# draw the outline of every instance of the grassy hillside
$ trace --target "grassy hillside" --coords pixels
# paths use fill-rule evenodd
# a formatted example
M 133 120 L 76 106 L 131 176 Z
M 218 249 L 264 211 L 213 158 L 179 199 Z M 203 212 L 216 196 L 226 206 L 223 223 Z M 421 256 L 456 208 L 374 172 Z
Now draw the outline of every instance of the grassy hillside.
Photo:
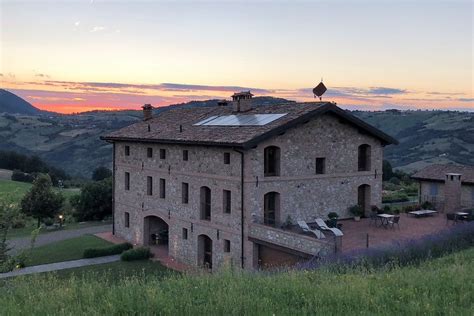
M 29 191 L 32 185 L 33 184 L 21 182 L 8 180 L 0 179 L 0 199 L 7 199 L 12 202 L 19 203 L 27 191 Z M 72 196 L 80 193 L 80 189 L 75 188 L 69 189 L 59 189 L 55 188 L 55 190 L 60 191 L 64 197 L 68 199 Z
M 89 314 L 93 315 L 132 314 L 147 314 L 240 315 L 244 314 L 257 315 L 349 315 L 362 314 L 385 315 L 417 315 L 428 314 L 471 315 L 474 307 L 474 248 L 428 262 L 420 266 L 397 268 L 387 271 L 355 271 L 343 273 L 320 271 L 273 274 L 245 274 L 228 272 L 216 275 L 178 276 L 162 279 L 162 276 L 144 275 L 127 278 L 111 283 L 94 274 L 77 278 L 63 278 L 39 276 L 18 278 L 4 282 L 5 294 L 0 296 L 0 305 L 4 314 Z
M 100 112 L 96 111 L 74 115 L 42 116 L 32 116 L 0 114 L 0 150 L 13 150 L 28 154 L 36 154 L 52 165 L 58 167 L 75 176 L 90 177 L 92 170 L 101 165 L 111 167 L 112 153 L 112 145 L 100 140 L 100 136 L 141 120 L 141 111 Z M 385 147 L 385 157 L 391 161 L 392 165 L 409 171 L 433 163 L 457 163 L 474 165 L 474 113 L 449 112 L 443 111 L 367 112 L 355 111 L 353 113 L 369 123 L 383 130 L 400 141 L 400 145 Z M 208 106 L 216 104 L 216 99 L 172 106 L 167 108 L 180 107 Z M 265 104 L 283 102 L 283 99 L 262 98 L 257 98 L 258 104 Z M 166 109 L 159 108 L 156 113 Z
M 420 169 L 428 164 L 439 163 L 454 163 L 470 165 L 474 165 L 474 113 L 445 111 L 414 111 L 394 112 L 390 111 L 378 112 L 360 112 L 353 112 L 364 120 L 398 139 L 400 144 L 396 146 L 388 146 L 385 150 L 385 159 L 389 160 L 393 166 L 409 171 Z

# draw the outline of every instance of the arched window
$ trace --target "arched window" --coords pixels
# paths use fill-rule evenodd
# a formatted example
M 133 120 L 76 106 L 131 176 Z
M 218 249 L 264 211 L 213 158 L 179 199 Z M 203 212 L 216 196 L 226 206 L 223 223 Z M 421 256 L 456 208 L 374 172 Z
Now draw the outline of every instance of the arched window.
M 365 144 L 358 146 L 358 171 L 370 171 L 371 169 L 371 146 L 366 144 Z
M 269 146 L 264 149 L 264 176 L 279 176 L 280 174 L 280 148 L 275 146 Z
M 210 220 L 211 218 L 211 192 L 210 188 L 204 186 L 200 188 L 200 218 L 203 220 Z
M 271 226 L 275 226 L 276 223 L 279 217 L 280 209 L 280 194 L 276 192 L 270 192 L 264 195 L 264 224 L 267 225 Z

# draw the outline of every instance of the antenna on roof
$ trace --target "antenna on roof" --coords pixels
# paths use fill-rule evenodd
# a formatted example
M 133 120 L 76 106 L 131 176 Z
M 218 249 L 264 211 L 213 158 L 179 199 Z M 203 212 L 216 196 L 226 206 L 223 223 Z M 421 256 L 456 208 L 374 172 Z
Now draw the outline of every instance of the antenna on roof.
M 326 86 L 323 83 L 323 78 L 321 78 L 321 82 L 313 89 L 314 98 L 319 97 L 320 101 L 322 100 L 322 96 L 327 90 Z

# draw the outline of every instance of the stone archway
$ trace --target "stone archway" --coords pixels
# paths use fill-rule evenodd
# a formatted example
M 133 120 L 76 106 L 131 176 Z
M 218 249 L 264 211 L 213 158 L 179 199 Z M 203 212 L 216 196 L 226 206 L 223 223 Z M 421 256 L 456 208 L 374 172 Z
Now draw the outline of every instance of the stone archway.
M 213 261 L 213 244 L 212 240 L 209 236 L 205 235 L 199 235 L 198 238 L 198 265 L 208 269 L 210 270 L 212 269 Z
M 366 215 L 371 211 L 371 189 L 370 185 L 366 184 L 363 184 L 358 187 L 358 203 L 362 208 L 365 216 Z
M 167 253 L 169 234 L 169 225 L 161 218 L 157 216 L 152 215 L 144 217 L 144 234 L 143 241 L 144 245 L 166 247 L 166 253 Z

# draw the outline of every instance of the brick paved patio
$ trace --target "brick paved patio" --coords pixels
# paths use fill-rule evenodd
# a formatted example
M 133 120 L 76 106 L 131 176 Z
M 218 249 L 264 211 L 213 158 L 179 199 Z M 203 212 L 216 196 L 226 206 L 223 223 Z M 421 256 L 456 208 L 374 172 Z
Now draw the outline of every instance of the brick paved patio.
M 400 214 L 401 218 L 399 223 L 400 229 L 395 225 L 395 228 L 382 228 L 379 221 L 377 227 L 370 223 L 370 219 L 365 218 L 358 222 L 351 220 L 338 221 L 343 224 L 342 229 L 344 233 L 342 244 L 342 252 L 363 248 L 366 248 L 367 234 L 369 235 L 369 247 L 375 247 L 390 244 L 396 241 L 400 241 L 408 239 L 415 239 L 425 235 L 435 233 L 441 230 L 448 228 L 454 224 L 450 221 L 447 226 L 446 219 L 446 215 L 441 213 L 434 216 L 417 218 L 404 214 Z M 461 223 L 456 225 L 463 225 Z

